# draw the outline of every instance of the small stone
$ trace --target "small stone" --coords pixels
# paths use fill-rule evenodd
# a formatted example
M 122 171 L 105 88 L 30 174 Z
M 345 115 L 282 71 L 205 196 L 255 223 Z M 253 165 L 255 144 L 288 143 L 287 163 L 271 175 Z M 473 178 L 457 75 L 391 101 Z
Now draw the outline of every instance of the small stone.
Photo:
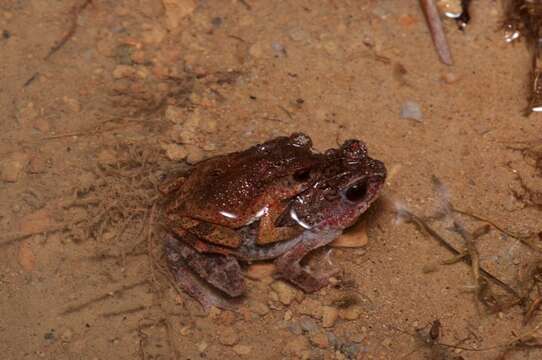
M 347 230 L 330 244 L 332 247 L 345 248 L 354 248 L 365 247 L 368 243 L 367 224 L 367 220 L 362 220 L 353 227 Z
M 314 318 L 318 318 L 318 319 L 322 317 L 322 307 L 318 301 L 309 298 L 305 298 L 299 305 L 296 310 L 301 314 L 308 315 Z
M 63 100 L 64 102 L 70 111 L 77 113 L 81 111 L 81 106 L 78 100 L 65 96 L 64 95 Z
M 249 305 L 250 310 L 260 316 L 264 316 L 270 312 L 270 310 L 268 306 L 264 303 L 257 301 L 251 301 Z
M 287 53 L 286 49 L 282 44 L 274 42 L 276 43 L 272 43 L 271 47 L 276 58 L 277 57 L 284 57 L 288 54 Z
M 33 123 L 33 121 L 39 114 L 37 110 L 35 108 L 33 103 L 29 101 L 29 103 L 19 109 L 17 115 L 17 119 L 20 124 L 24 126 L 28 126 Z
M 162 0 L 163 5 L 165 10 L 166 24 L 167 28 L 171 30 L 176 29 L 179 25 L 182 19 L 192 14 L 196 7 L 196 0 Z
M 318 332 L 310 336 L 310 342 L 314 345 L 322 349 L 325 349 L 329 347 L 329 342 L 328 338 L 326 334 L 322 332 Z
M 249 279 L 255 280 L 259 280 L 270 277 L 274 274 L 276 270 L 276 266 L 272 263 L 257 263 L 249 266 L 245 274 Z
M 422 121 L 423 116 L 421 108 L 419 104 L 413 101 L 407 101 L 401 106 L 400 115 L 401 118 L 414 120 L 420 122 Z
M 393 343 L 393 340 L 391 338 L 387 338 L 382 341 L 382 345 L 385 347 L 390 348 Z
M 115 79 L 130 78 L 135 78 L 137 74 L 137 72 L 135 68 L 131 66 L 125 65 L 117 65 L 113 71 L 113 76 Z
M 65 329 L 67 330 L 63 331 L 60 337 L 62 341 L 67 343 L 71 341 L 73 337 L 73 332 L 69 329 Z
M 339 315 L 342 319 L 347 320 L 355 320 L 359 318 L 362 313 L 362 309 L 358 306 L 351 306 L 345 309 L 341 309 L 339 312 Z
M 151 45 L 157 45 L 161 43 L 166 35 L 166 34 L 165 30 L 157 26 L 156 26 L 145 30 L 142 35 L 142 39 L 144 44 Z
M 112 165 L 116 163 L 118 161 L 116 153 L 110 149 L 103 149 L 98 153 L 97 158 L 97 160 L 99 164 L 104 165 Z
M 292 311 L 288 310 L 284 313 L 283 319 L 286 321 L 290 321 L 293 317 L 293 315 Z
M 303 329 L 301 327 L 298 323 L 295 323 L 288 325 L 288 329 L 292 334 L 296 335 L 300 335 L 303 333 Z
M 360 350 L 360 346 L 359 344 L 351 343 L 346 343 L 342 345 L 341 344 L 340 350 L 343 354 L 347 356 L 348 359 L 355 359 Z
M 333 327 L 338 317 L 338 312 L 337 308 L 329 306 L 323 306 L 322 309 L 322 326 L 325 328 Z
M 191 327 L 189 326 L 183 326 L 180 330 L 181 337 L 182 336 L 187 336 L 191 334 Z
M 260 58 L 262 57 L 264 53 L 264 49 L 262 43 L 254 43 L 249 49 L 249 55 L 255 58 Z
M 43 157 L 39 156 L 34 156 L 34 157 L 30 159 L 30 161 L 28 165 L 28 172 L 32 174 L 36 174 L 45 173 L 47 169 L 48 165 L 48 163 Z
M 294 41 L 305 41 L 309 39 L 309 34 L 302 29 L 298 28 L 297 28 L 290 30 L 289 35 L 289 37 Z
M 241 356 L 247 355 L 250 354 L 252 348 L 250 346 L 246 345 L 238 344 L 233 347 L 233 351 L 237 354 Z
M 0 163 L 0 180 L 6 182 L 17 182 L 22 171 L 29 161 L 28 156 L 24 153 L 20 152 L 16 152 L 9 155 L 4 158 Z
M 184 145 L 180 145 L 171 143 L 169 144 L 161 144 L 162 149 L 164 149 L 166 153 L 166 155 L 169 159 L 175 161 L 185 160 L 188 154 L 186 149 Z
M 219 318 L 222 313 L 222 310 L 215 306 L 212 306 L 209 310 L 207 315 L 208 315 L 209 318 L 214 320 L 218 318 Z
M 50 125 L 48 121 L 41 117 L 37 117 L 33 122 L 33 128 L 43 133 L 46 133 L 50 131 Z
M 201 161 L 205 159 L 205 154 L 203 150 L 199 147 L 194 145 L 188 144 L 185 145 L 185 146 L 187 153 L 186 161 L 190 164 L 194 164 Z
M 410 28 L 417 24 L 417 18 L 411 15 L 405 14 L 399 16 L 398 21 L 401 26 L 405 28 Z
M 209 345 L 207 343 L 203 341 L 204 342 L 199 343 L 197 346 L 198 351 L 201 353 L 202 353 L 207 349 Z
M 239 341 L 239 337 L 235 329 L 231 327 L 225 327 L 221 332 L 219 336 L 219 342 L 224 345 L 228 346 L 232 346 L 238 343 Z
M 294 288 L 282 281 L 276 281 L 272 283 L 270 287 L 277 293 L 280 302 L 285 305 L 289 305 L 294 300 L 296 296 L 296 292 Z
M 310 345 L 308 340 L 303 336 L 299 335 L 301 336 L 297 336 L 290 340 L 288 342 L 284 347 L 283 350 L 283 354 L 287 355 L 300 356 L 306 351 L 309 350 Z
M 223 325 L 230 326 L 234 324 L 236 320 L 236 316 L 234 312 L 232 311 L 226 310 L 224 311 L 223 311 L 219 318 L 221 324 Z
M 318 330 L 318 326 L 315 321 L 311 318 L 306 316 L 304 316 L 299 320 L 299 324 L 304 332 L 309 333 L 313 333 L 317 331 Z
M 176 125 L 181 125 L 184 123 L 185 119 L 184 111 L 182 108 L 174 106 L 168 106 L 165 111 L 165 119 Z
M 445 83 L 450 84 L 452 84 L 457 82 L 460 80 L 460 76 L 458 74 L 451 72 L 447 72 L 442 75 L 442 79 Z

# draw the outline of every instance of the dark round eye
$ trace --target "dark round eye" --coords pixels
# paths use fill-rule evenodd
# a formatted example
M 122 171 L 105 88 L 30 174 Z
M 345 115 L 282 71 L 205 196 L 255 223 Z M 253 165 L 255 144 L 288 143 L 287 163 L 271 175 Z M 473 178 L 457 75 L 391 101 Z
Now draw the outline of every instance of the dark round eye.
M 355 184 L 350 187 L 346 190 L 345 195 L 346 199 L 352 202 L 356 202 L 360 201 L 364 199 L 368 190 L 368 186 L 366 181 L 362 181 Z
M 298 171 L 293 174 L 293 179 L 297 182 L 305 182 L 311 179 L 311 170 L 309 169 L 304 169 Z

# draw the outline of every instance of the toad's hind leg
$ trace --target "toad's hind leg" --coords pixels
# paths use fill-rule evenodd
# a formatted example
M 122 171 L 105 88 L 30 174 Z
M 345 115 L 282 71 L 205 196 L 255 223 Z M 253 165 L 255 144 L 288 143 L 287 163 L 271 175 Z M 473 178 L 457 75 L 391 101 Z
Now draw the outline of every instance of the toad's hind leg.
M 200 303 L 207 311 L 213 306 L 225 309 L 234 307 L 236 302 L 233 298 L 242 295 L 245 289 L 245 284 L 239 264 L 235 258 L 218 254 L 203 254 L 199 253 L 192 248 L 176 238 L 168 234 L 166 237 L 166 252 L 168 264 L 181 288 Z M 222 290 L 225 294 L 221 293 L 215 289 Z
M 275 261 L 280 276 L 285 279 L 296 285 L 306 292 L 314 292 L 327 285 L 329 277 L 333 275 L 336 271 L 326 274 L 314 275 L 302 267 L 300 262 L 304 256 L 313 250 L 328 244 L 340 235 L 340 231 L 329 231 L 313 232 L 307 231 L 299 236 L 303 237 L 294 247 L 285 253 Z

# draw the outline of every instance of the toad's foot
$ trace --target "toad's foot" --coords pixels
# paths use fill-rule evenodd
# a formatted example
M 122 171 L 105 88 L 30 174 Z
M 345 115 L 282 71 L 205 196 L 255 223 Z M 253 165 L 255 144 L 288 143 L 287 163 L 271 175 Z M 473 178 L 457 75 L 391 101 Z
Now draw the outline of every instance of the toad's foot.
M 234 258 L 216 254 L 201 254 L 169 234 L 166 237 L 166 252 L 168 264 L 181 288 L 200 303 L 207 312 L 213 306 L 224 309 L 232 309 L 239 301 L 233 298 L 242 295 L 245 289 L 245 285 L 239 264 Z M 221 293 L 215 289 L 222 290 L 225 294 Z M 211 287 L 210 284 L 217 288 Z
M 311 251 L 327 244 L 334 240 L 340 233 L 340 231 L 331 231 L 314 232 L 306 231 L 299 237 L 303 237 L 295 246 L 276 260 L 275 262 L 278 271 L 281 277 L 291 282 L 299 287 L 304 291 L 309 293 L 317 291 L 328 284 L 328 279 L 337 273 L 338 269 L 319 275 L 314 275 L 300 265 L 302 258 Z

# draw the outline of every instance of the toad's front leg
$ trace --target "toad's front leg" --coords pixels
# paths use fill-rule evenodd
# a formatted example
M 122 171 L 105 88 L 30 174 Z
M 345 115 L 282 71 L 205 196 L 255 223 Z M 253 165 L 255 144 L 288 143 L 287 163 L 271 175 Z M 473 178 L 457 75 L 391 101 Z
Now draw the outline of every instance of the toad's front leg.
M 300 265 L 302 258 L 314 249 L 327 245 L 341 234 L 341 230 L 328 230 L 318 232 L 306 231 L 299 236 L 301 237 L 295 246 L 278 258 L 275 262 L 278 271 L 281 277 L 296 285 L 306 292 L 314 292 L 327 285 L 329 277 L 336 273 L 336 270 L 330 273 L 326 273 L 317 275 L 311 273 Z

